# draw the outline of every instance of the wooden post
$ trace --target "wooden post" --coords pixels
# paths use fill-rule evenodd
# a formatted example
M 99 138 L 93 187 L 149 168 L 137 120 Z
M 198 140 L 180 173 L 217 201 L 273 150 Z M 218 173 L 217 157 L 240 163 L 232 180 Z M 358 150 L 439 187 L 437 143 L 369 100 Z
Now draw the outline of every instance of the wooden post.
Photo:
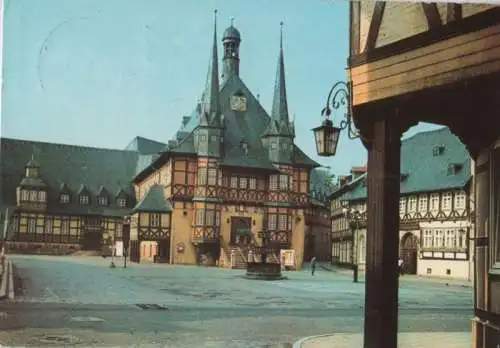
M 397 348 L 398 316 L 398 268 L 397 264 L 398 252 L 399 228 L 400 163 L 401 131 L 399 122 L 395 122 L 391 116 L 384 119 L 371 121 L 370 138 L 365 144 L 368 149 L 368 213 L 365 284 L 366 293 L 365 297 L 364 348 Z

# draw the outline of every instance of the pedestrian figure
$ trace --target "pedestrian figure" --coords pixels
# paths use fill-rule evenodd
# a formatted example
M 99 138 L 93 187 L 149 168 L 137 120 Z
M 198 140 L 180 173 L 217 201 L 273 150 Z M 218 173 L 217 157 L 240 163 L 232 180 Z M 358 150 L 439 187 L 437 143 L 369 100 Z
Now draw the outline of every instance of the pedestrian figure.
M 398 259 L 398 263 L 399 273 L 401 275 L 403 275 L 403 271 L 404 263 L 403 259 L 401 257 Z
M 316 258 L 314 255 L 311 260 L 311 274 L 313 277 L 315 272 L 316 266 Z

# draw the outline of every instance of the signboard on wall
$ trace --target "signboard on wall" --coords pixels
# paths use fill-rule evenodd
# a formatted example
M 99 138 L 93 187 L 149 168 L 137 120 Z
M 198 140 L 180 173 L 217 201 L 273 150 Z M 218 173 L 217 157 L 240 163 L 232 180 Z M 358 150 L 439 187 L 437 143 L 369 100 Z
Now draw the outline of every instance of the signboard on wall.
M 284 249 L 280 250 L 280 262 L 283 263 L 284 261 L 284 266 L 288 267 L 295 268 L 295 250 L 291 249 Z

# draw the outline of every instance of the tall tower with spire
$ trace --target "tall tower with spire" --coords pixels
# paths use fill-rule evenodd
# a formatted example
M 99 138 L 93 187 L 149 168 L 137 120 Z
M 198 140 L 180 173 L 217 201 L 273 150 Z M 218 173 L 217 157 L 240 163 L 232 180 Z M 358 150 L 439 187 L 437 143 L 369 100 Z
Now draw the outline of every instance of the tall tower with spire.
M 198 154 L 203 156 L 216 157 L 221 157 L 223 137 L 224 122 L 221 110 L 218 63 L 217 44 L 217 9 L 214 12 L 214 26 L 213 43 L 205 89 L 201 100 L 197 109 L 197 115 L 199 118 L 199 124 L 195 132 L 195 147 Z
M 241 38 L 239 31 L 234 27 L 234 19 L 231 19 L 231 24 L 224 32 L 222 40 L 224 46 L 223 65 L 223 72 L 222 76 L 224 82 L 226 80 L 232 75 L 239 75 L 239 49 Z
M 272 162 L 279 163 L 287 163 L 291 161 L 294 153 L 294 141 L 295 134 L 293 122 L 290 122 L 288 109 L 286 88 L 284 62 L 283 45 L 283 21 L 280 24 L 280 45 L 278 59 L 273 102 L 272 106 L 271 119 L 265 132 L 263 133 L 262 138 L 264 145 L 268 150 L 269 157 Z

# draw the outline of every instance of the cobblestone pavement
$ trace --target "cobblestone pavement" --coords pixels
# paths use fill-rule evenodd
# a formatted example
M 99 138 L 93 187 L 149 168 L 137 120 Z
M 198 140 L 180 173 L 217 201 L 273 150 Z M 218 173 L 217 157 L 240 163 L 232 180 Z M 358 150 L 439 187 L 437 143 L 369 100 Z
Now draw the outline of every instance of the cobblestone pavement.
M 362 329 L 364 283 L 352 283 L 350 276 L 321 270 L 313 277 L 306 271 L 286 272 L 287 280 L 262 282 L 243 278 L 244 271 L 186 266 L 175 266 L 152 264 L 132 264 L 126 269 L 121 268 L 109 269 L 109 260 L 96 257 L 66 257 L 10 256 L 15 268 L 18 294 L 15 301 L 3 303 L 0 315 L 0 344 L 9 346 L 100 345 L 131 346 L 135 344 L 172 347 L 288 347 L 301 337 L 329 333 L 359 333 Z M 400 332 L 469 332 L 472 315 L 472 292 L 471 288 L 451 287 L 431 283 L 410 282 L 400 285 Z M 146 307 L 140 304 L 158 305 Z

